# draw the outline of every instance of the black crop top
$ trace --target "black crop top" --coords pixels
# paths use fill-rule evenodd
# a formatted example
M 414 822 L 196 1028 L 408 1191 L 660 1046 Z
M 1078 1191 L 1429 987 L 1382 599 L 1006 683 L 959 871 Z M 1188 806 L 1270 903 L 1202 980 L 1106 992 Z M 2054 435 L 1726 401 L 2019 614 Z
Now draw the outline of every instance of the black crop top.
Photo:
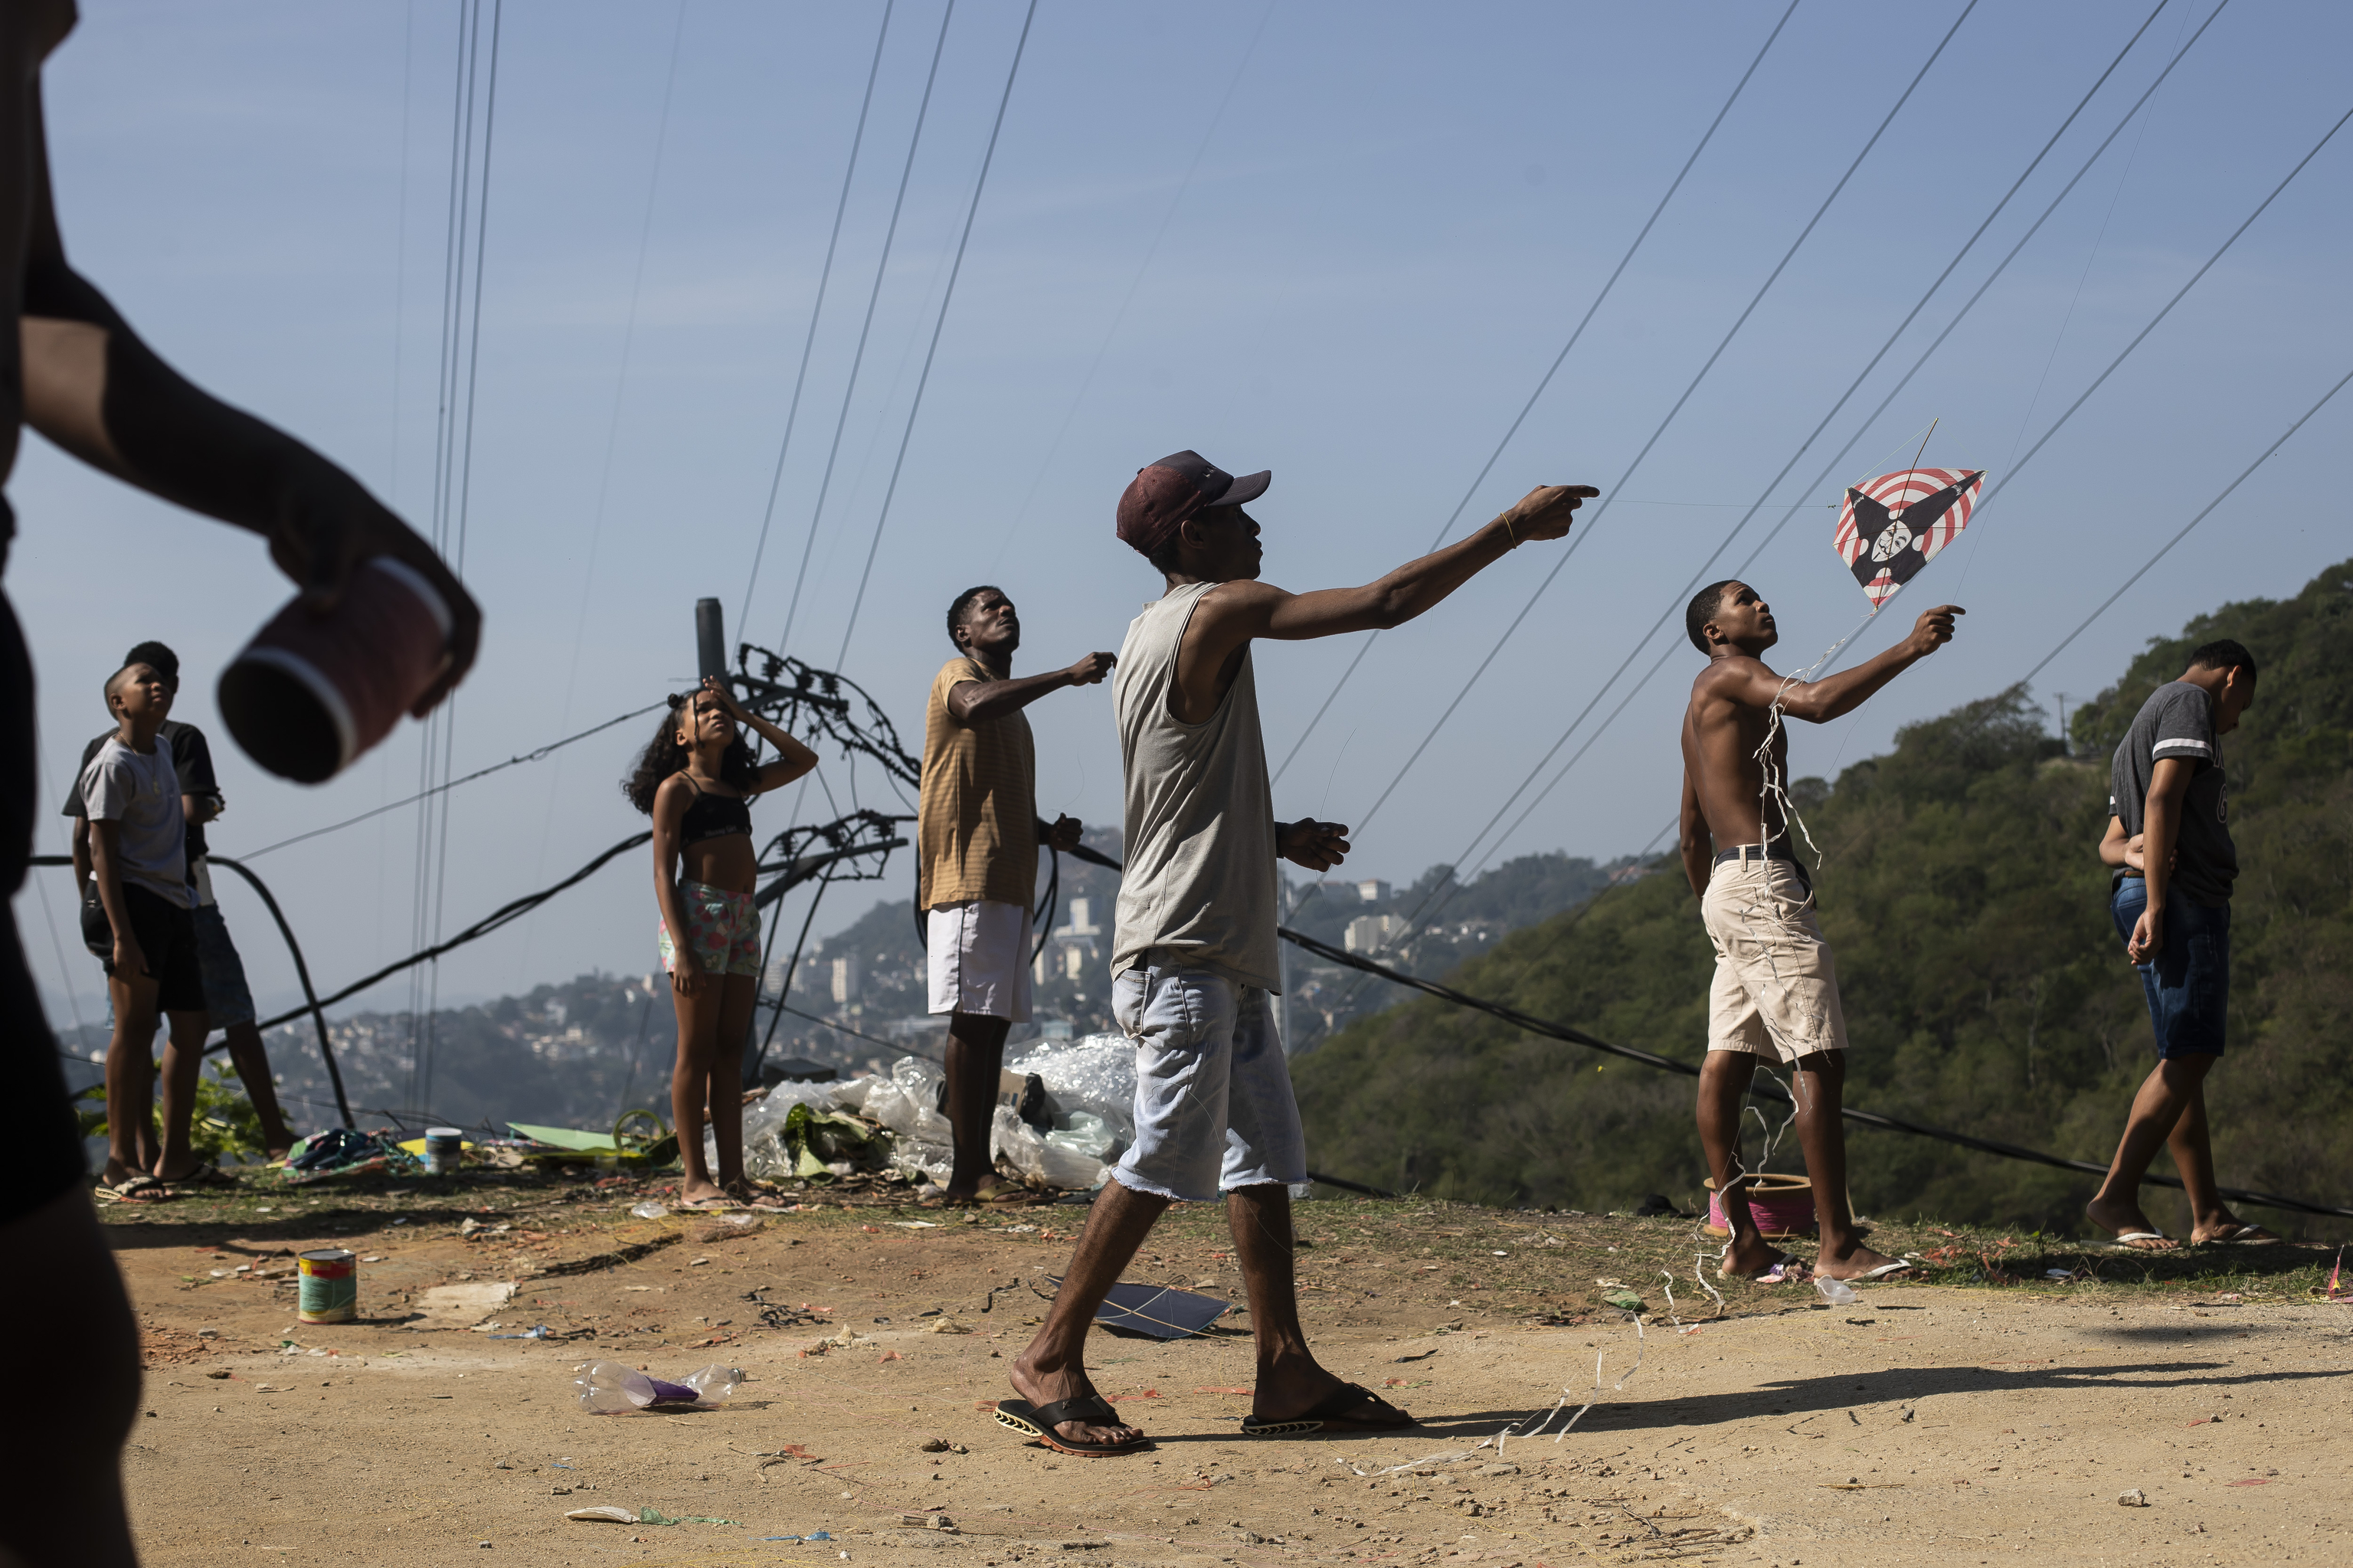
M 690 775 L 681 774 L 695 791 L 695 797 L 687 809 L 681 823 L 681 844 L 690 845 L 710 839 L 736 834 L 750 835 L 753 832 L 746 798 L 723 796 L 703 792 Z

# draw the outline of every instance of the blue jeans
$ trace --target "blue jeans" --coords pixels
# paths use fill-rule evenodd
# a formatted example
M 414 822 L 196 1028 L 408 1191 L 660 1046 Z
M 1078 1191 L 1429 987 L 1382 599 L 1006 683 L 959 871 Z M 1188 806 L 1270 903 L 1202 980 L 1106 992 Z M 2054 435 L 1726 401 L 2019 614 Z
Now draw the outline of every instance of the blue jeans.
M 1156 951 L 1113 980 L 1113 1017 L 1137 1047 L 1134 1144 L 1116 1164 L 1112 1176 L 1128 1189 L 1179 1201 L 1203 1203 L 1241 1187 L 1305 1181 L 1303 1135 L 1267 991 L 1241 985 L 1206 969 L 1156 961 Z
M 2160 1060 L 2188 1054 L 2222 1054 L 2229 989 L 2231 910 L 2228 906 L 2208 906 L 2178 897 L 2170 900 L 2164 916 L 2164 940 L 2153 961 L 2136 966 L 2141 977 Z M 2127 941 L 2147 902 L 2144 880 L 2127 876 L 2118 886 L 2110 904 L 2118 936 Z

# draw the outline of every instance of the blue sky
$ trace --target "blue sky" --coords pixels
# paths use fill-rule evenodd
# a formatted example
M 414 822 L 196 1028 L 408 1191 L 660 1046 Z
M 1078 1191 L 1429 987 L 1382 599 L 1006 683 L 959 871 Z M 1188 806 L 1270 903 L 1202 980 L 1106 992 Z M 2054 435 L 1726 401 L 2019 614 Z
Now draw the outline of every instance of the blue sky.
M 845 669 L 917 736 L 947 600 L 974 581 L 1000 581 L 1024 609 L 1027 671 L 1112 647 L 1157 579 L 1111 535 L 1113 503 L 1135 467 L 1188 445 L 1237 471 L 1269 466 L 1267 577 L 1292 588 L 1368 579 L 1429 546 L 1783 12 L 1781 5 L 1345 6 L 1287 0 L 1113 7 L 1041 0 Z M 489 625 L 454 730 L 460 773 L 657 700 L 692 672 L 692 601 L 721 597 L 733 635 L 774 642 L 810 541 L 792 653 L 834 663 L 1025 7 L 1015 0 L 958 0 L 823 516 L 809 523 L 943 5 L 899 0 L 748 626 L 736 625 L 881 11 L 866 5 L 506 0 L 501 38 L 466 570 Z M 1626 471 L 1962 9 L 1804 0 L 1457 527 L 1483 520 L 1535 482 L 1595 482 L 1616 500 L 1360 836 L 1352 869 L 1402 881 L 1463 849 L 1756 498 L 2147 16 L 2154 2 L 2063 7 L 1984 0 L 1630 477 Z M 47 77 L 58 202 L 73 259 L 187 375 L 311 440 L 418 522 L 431 491 L 457 5 L 182 6 L 94 0 Z M 1883 417 L 1861 423 L 2212 8 L 2174 0 L 1731 550 L 1736 563 L 1795 508 L 1749 574 L 1777 604 L 1796 668 L 1852 627 L 1865 603 L 1829 548 L 1838 482 L 1904 463 L 1933 418 L 1927 462 L 1987 467 L 1997 482 L 2353 102 L 2341 70 L 2353 17 L 2330 5 L 2232 4 Z M 2348 131 L 2327 147 L 1849 657 L 1868 656 L 1939 599 L 1968 607 L 1960 639 L 1841 725 L 1797 737 L 1796 769 L 1826 773 L 1884 746 L 1896 726 L 2006 686 L 2348 370 Z M 408 794 L 419 775 L 415 726 L 327 788 L 280 785 L 237 756 L 213 714 L 212 676 L 288 593 L 255 543 L 87 473 L 33 440 L 10 488 L 21 523 L 7 579 L 39 668 L 46 811 L 102 711 L 97 689 L 128 642 L 164 636 L 188 666 L 181 715 L 215 729 L 229 805 L 214 843 L 232 854 Z M 2287 592 L 2346 551 L 2327 461 L 2353 420 L 2353 397 L 2326 409 L 2039 679 L 2038 697 L 2094 693 L 2150 637 L 2226 599 Z M 1276 787 L 1281 810 L 1359 822 L 1557 556 L 1533 546 L 1369 652 Z M 639 723 L 459 791 L 451 810 L 445 919 L 452 930 L 640 827 L 617 789 Z M 413 812 L 261 858 L 326 986 L 406 950 L 417 873 Z M 1673 811 L 1683 648 L 1500 850 L 1613 855 L 1647 843 Z M 445 1001 L 654 963 L 649 868 L 636 856 L 442 966 Z M 1040 808 L 1115 821 L 1119 768 L 1105 687 L 1038 704 Z M 1358 647 L 1348 640 L 1259 651 L 1270 750 L 1285 757 Z M 58 1021 L 102 1013 L 96 967 L 73 948 L 63 876 L 18 911 Z M 292 976 L 250 899 L 227 895 L 259 992 L 288 996 Z M 903 856 L 887 885 L 836 890 L 819 931 L 908 886 Z M 895 804 L 837 761 L 826 772 L 838 800 Z M 1798 491 L 1853 438 L 1830 482 Z

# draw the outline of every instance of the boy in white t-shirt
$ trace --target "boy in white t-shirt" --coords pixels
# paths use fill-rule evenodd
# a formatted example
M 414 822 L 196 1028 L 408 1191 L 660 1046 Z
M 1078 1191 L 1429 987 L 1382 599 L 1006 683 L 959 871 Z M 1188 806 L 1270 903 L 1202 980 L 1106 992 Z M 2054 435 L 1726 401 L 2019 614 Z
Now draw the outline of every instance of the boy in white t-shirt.
M 197 954 L 180 787 L 170 749 L 156 739 L 172 698 L 168 681 L 151 664 L 133 662 L 109 679 L 104 693 L 119 729 L 100 748 L 79 781 L 90 822 L 91 883 L 111 933 L 111 954 L 104 960 L 115 1022 L 106 1062 L 109 1148 L 102 1185 L 115 1198 L 132 1199 L 162 1196 L 159 1172 L 171 1150 L 142 1160 L 138 1132 L 153 1125 L 153 1083 L 149 1053 L 160 1010 L 171 1022 L 164 1071 L 164 1124 L 185 1134 L 208 1022 Z

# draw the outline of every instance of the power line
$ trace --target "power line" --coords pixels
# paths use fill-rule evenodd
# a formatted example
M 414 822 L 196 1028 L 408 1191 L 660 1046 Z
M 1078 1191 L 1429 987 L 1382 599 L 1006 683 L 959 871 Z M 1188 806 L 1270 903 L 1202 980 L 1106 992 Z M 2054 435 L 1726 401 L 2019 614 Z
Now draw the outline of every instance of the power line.
M 417 794 L 376 808 L 335 823 L 304 832 L 246 853 L 243 858 L 249 860 L 305 841 L 333 832 L 442 793 L 512 767 L 540 760 L 555 751 L 634 718 L 640 717 L 664 706 L 667 699 L 616 716 L 583 731 Z
M 1409 975 L 1287 928 L 1280 928 L 1282 937 L 1325 959 L 1424 992 L 1453 1005 L 1482 1012 L 1525 1032 L 1595 1050 L 1662 1070 L 1695 1077 L 1702 1072 L 1698 1065 L 1607 1042 L 1587 1033 L 1437 982 Z M 2091 1174 L 2105 1175 L 2108 1167 L 1849 1107 L 1842 1109 L 1842 1118 L 1869 1126 L 1942 1141 L 1977 1151 Z M 2316 1203 L 2305 1200 L 2233 1188 L 2220 1188 L 2222 1196 L 2249 1204 L 2327 1216 L 2353 1216 L 2353 1209 Z M 1758 1097 L 1793 1105 L 1788 1091 L 1769 1079 L 1750 1091 Z M 2181 1180 L 2151 1173 L 2143 1179 L 2148 1183 L 2181 1188 Z
M 2353 382 L 2353 371 L 2348 372 L 2204 507 L 2132 574 L 2026 673 L 2017 684 L 2026 685 L 2109 608 L 2179 543 L 2349 382 Z
M 780 443 L 738 621 L 739 628 L 748 626 L 752 598 L 761 567 L 817 334 L 870 112 L 895 0 L 886 0 L 828 241 Z M 796 605 L 801 586 L 797 580 L 794 596 Z M 802 570 L 805 577 L 807 557 L 805 550 Z
M 2046 207 L 1928 346 L 1926 347 L 1905 375 L 1870 414 L 1857 427 L 1854 433 L 1806 487 L 1806 493 L 1816 490 L 1841 461 L 1859 444 L 1894 399 L 1910 382 L 2141 110 L 2216 18 L 2229 0 L 2221 0 L 2197 30 L 2175 52 L 2164 68 L 2137 99 L 2066 184 Z M 1587 737 L 1583 745 L 1555 773 L 1541 790 L 1529 800 L 1528 803 L 1494 841 L 1478 862 L 1472 863 L 1472 872 L 1482 865 L 1513 835 L 1607 730 L 1631 701 L 1662 669 L 1674 650 L 1670 646 L 1652 664 L 1619 704 Z M 1674 607 L 1672 604 L 1658 621 L 1639 640 L 1621 665 L 1607 679 L 1524 780 L 1462 853 L 1465 859 L 1494 826 L 1494 822 L 1535 778 L 1535 773 L 1540 770 L 1550 760 L 1593 709 L 1612 683 L 1622 676 L 1628 665 L 1652 636 L 1654 636 Z M 1707 566 L 1703 566 L 1685 587 L 1685 594 L 1704 576 L 1766 503 L 1766 500 L 1801 454 L 1820 435 L 1821 424 L 1806 439 L 1772 482 L 1759 493 L 1757 499 L 1752 503 L 1711 556 Z M 1792 503 L 1782 517 L 1736 571 L 1736 574 L 1745 573 L 1748 567 L 1786 527 L 1802 503 Z M 1382 945 L 1382 951 L 1388 951 L 1398 941 L 1408 938 L 1419 928 L 1423 920 L 1421 908 L 1418 908 L 1409 917 L 1407 929 Z M 1439 898 L 1439 910 L 1451 900 L 1453 889 L 1461 887 L 1464 881 L 1460 878 L 1451 885 L 1433 890 L 1430 896 Z M 1838 407 L 1841 407 L 1863 377 L 1862 375 L 1848 389 L 1838 404 L 1833 406 L 1831 416 L 1826 416 L 1821 425 L 1826 425 L 1830 417 L 1834 417 Z M 1888 345 L 1883 345 L 1879 355 L 1873 355 L 1873 366 L 1904 329 L 1901 325 L 1896 334 L 1891 334 Z M 2116 69 L 2115 62 L 2103 74 L 2100 81 L 2094 83 L 2093 92 L 2096 92 L 2101 82 Z M 2155 18 L 2155 12 L 2133 36 L 2136 41 Z M 2069 123 L 2080 113 L 2091 96 L 2088 92 L 2084 102 L 2080 102 L 2074 113 L 2070 113 Z M 2006 204 L 2026 176 L 2023 174 L 2002 201 Z M 2034 162 L 2037 165 L 2052 148 L 2048 143 Z M 1936 290 L 1934 284 L 1920 303 L 1924 305 Z M 1905 319 L 1906 324 L 1918 314 L 1919 305 Z M 1938 282 L 1953 270 L 1949 264 Z M 2126 52 L 2133 47 L 2133 41 L 2127 40 Z M 2034 164 L 2030 164 L 2027 174 L 2031 175 Z M 1985 225 L 1981 224 L 1978 235 L 1984 231 Z M 1866 366 L 1863 376 L 1867 376 L 1871 366 Z M 1429 917 L 1434 918 L 1437 911 L 1432 911 Z M 2068 127 L 2063 122 L 2061 133 Z M 1998 205 L 1994 213 L 1998 214 L 2001 207 Z M 1994 215 L 1989 214 L 1988 224 Z M 2056 133 L 2051 143 L 2056 143 Z M 1972 245 L 1978 236 L 1972 236 Z M 1956 263 L 1962 258 L 1955 257 Z M 1966 255 L 1967 246 L 1962 249 Z
M 947 0 L 876 270 L 815 503 L 793 593 L 777 648 L 787 648 L 814 543 L 843 440 L 905 197 L 920 144 L 955 0 Z
M 1610 493 L 1623 486 L 1638 470 L 1835 201 L 1979 2 L 1968 0 L 1958 16 L 1729 329 L 1600 503 L 1592 519 L 1558 555 L 1549 571 L 1373 803 L 1357 820 L 1358 828 L 1369 822 L 1496 659 L 1503 649 L 1608 511 Z
M 1171 200 L 1081 383 L 993 559 L 983 575 L 993 575 L 1021 525 L 1073 422 L 1131 306 L 1242 79 L 1280 0 L 1270 0 L 1243 51 Z
M 2327 144 L 2348 120 L 2353 120 L 2353 107 L 2348 110 L 2337 119 L 2312 147 L 2265 196 L 2242 222 L 2238 225 L 2208 259 L 2125 346 L 2100 374 L 2068 408 L 2043 433 L 2035 443 L 1996 487 L 1996 492 L 2016 477 L 2017 473 L 2031 461 L 2081 408 L 2094 393 L 2097 391 L 2121 365 L 2170 313 L 2180 301 L 2206 274 L 2237 241 L 2237 240 L 2284 191 L 2287 186 Z M 2174 541 L 2170 542 L 2137 573 L 2089 618 L 2063 641 L 2059 648 L 2055 648 L 2030 674 L 2037 673 L 2069 642 L 2084 630 L 2118 597 L 2143 573 L 2155 564 L 2158 559 L 2193 527 L 2225 497 L 2232 491 L 2281 445 L 2306 421 L 2332 397 L 2337 388 L 2333 388 L 2302 418 L 2253 464 L 2203 511 L 2177 535 Z M 1512 832 L 1515 832 L 1520 824 L 1524 822 L 1537 804 L 1541 802 L 1560 781 L 1567 772 L 1591 747 L 1607 727 L 1609 721 L 1605 720 L 1604 724 L 1588 736 L 1585 745 L 1562 768 L 1514 821 L 1510 829 L 1495 841 L 1497 847 L 1507 839 Z M 1662 664 L 1672 651 L 1671 647 L 1666 652 L 1662 652 L 1659 660 L 1655 662 L 1651 669 L 1619 705 L 1609 716 L 1613 721 L 1618 712 L 1622 712 L 1627 705 Z M 1392 938 L 1390 942 L 1384 944 L 1383 951 L 1395 945 L 1395 941 L 1409 934 L 1420 917 L 1417 910 L 1416 916 L 1410 918 L 1408 933 L 1401 933 L 1399 938 Z M 1985 503 L 1979 502 L 1980 513 Z M 2196 40 L 2194 36 L 2189 42 L 2194 44 Z M 1991 493 L 1985 499 L 1991 500 Z M 2177 61 L 2180 58 L 2178 54 L 2175 58 Z M 2149 90 L 2154 91 L 2155 83 Z M 2147 96 L 2144 93 L 2142 102 Z M 2184 45 L 2185 53 L 2189 45 Z M 2209 23 L 2213 18 L 2210 15 Z M 1493 853 L 1491 846 L 1490 856 Z M 2122 130 L 2121 122 L 2117 129 Z M 2218 5 L 2217 15 L 2221 8 Z M 2113 140 L 2114 132 L 2109 139 Z M 2339 382 L 2338 387 L 2345 383 Z M 1759 551 L 1764 547 L 1760 544 Z M 2136 111 L 2139 105 L 2135 106 Z M 2107 144 L 2104 142 L 2103 148 Z
M 968 207 L 925 357 L 918 379 L 849 616 L 837 665 L 844 663 L 882 534 L 887 522 L 962 266 L 1036 11 L 1038 0 L 1029 1 Z
M 1741 519 L 1736 522 L 1721 542 L 1671 599 L 1657 620 L 1630 647 L 1619 666 L 1601 682 L 1588 700 L 1469 843 L 1457 860 L 1459 865 L 1467 860 L 1551 761 L 1639 655 L 1709 574 L 1715 565 L 1811 446 L 1883 360 L 2014 197 L 2083 112 L 2170 0 L 2160 0 L 2157 7 L 2151 11 L 2045 143 L 1949 260 L 1846 387 L 1770 481 L 1760 490 L 1755 502 L 1750 503 Z M 1656 664 L 1635 688 L 1638 692 L 1658 670 Z M 1860 430 L 1848 443 L 1849 450 L 1862 438 Z M 1618 711 L 1622 711 L 1625 705 L 1622 701 Z
M 1595 298 L 1433 540 L 1432 551 L 1442 542 L 1536 404 L 1701 155 L 1794 13 L 1799 0 L 1794 0 L 1762 45 Z M 1361 642 L 1356 653 L 1272 776 L 1278 782 L 1381 634 L 1377 630 Z

